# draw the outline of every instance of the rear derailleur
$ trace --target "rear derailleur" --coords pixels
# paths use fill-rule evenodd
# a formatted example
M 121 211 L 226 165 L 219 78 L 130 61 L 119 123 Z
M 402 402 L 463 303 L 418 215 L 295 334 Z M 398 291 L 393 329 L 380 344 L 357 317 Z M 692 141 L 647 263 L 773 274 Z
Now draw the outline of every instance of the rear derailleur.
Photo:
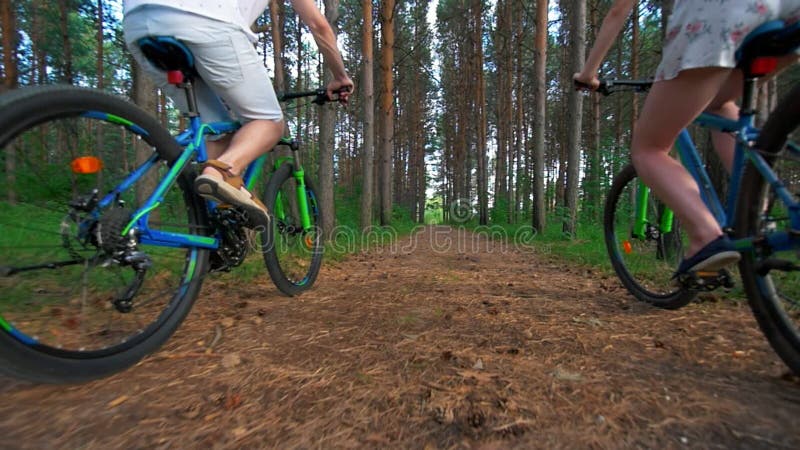
M 81 214 L 94 212 L 98 202 L 96 189 L 90 195 L 79 198 L 70 204 L 71 208 L 69 218 L 73 223 L 77 224 L 77 232 L 74 237 L 84 250 L 90 245 L 100 250 L 89 263 L 101 267 L 108 267 L 113 265 L 132 268 L 134 272 L 133 278 L 111 301 L 117 311 L 127 313 L 133 310 L 133 298 L 137 295 L 143 284 L 147 270 L 152 266 L 152 260 L 146 253 L 139 250 L 135 230 L 131 229 L 125 235 L 123 233 L 133 217 L 131 210 L 125 207 L 125 203 L 119 200 L 103 212 L 99 218 L 93 218 L 91 214 Z M 67 220 L 62 223 L 62 245 L 74 259 L 83 259 L 78 251 L 73 246 Z

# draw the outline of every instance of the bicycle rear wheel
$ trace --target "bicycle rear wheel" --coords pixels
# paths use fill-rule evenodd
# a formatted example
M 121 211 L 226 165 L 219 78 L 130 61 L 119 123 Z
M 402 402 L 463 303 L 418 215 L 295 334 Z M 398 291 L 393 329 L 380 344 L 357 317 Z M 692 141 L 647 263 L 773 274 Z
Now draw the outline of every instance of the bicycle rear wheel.
M 8 169 L 0 178 L 4 194 L 0 216 L 0 372 L 38 382 L 77 382 L 105 376 L 128 367 L 161 345 L 174 331 L 190 309 L 199 290 L 208 263 L 206 250 L 143 245 L 136 231 L 128 231 L 135 212 L 149 196 L 180 150 L 167 131 L 149 114 L 129 103 L 98 91 L 65 86 L 52 86 L 19 90 L 0 98 L 0 153 Z M 153 230 L 187 233 L 205 232 L 205 207 L 191 191 L 191 174 L 183 173 L 175 186 L 164 192 L 159 206 L 150 213 L 150 225 Z M 128 177 L 137 169 L 141 176 L 135 179 Z M 107 195 L 122 184 L 117 194 Z
M 639 300 L 667 309 L 674 309 L 684 306 L 692 300 L 696 294 L 691 291 L 675 286 L 671 277 L 682 258 L 685 239 L 679 221 L 675 218 L 667 225 L 671 227 L 670 232 L 662 232 L 662 221 L 665 208 L 651 193 L 645 206 L 645 222 L 642 235 L 634 232 L 637 213 L 637 196 L 640 185 L 634 166 L 629 164 L 614 179 L 604 208 L 604 234 L 607 250 L 614 270 L 628 291 Z
M 754 237 L 754 251 L 744 253 L 740 265 L 743 286 L 759 326 L 776 352 L 794 373 L 800 375 L 800 247 L 797 243 L 800 238 L 798 228 L 792 229 L 788 208 L 778 198 L 757 169 L 748 163 L 742 179 L 742 192 L 738 201 L 736 238 Z M 783 183 L 793 194 L 794 201 L 800 201 L 800 153 L 789 154 L 788 145 L 798 149 L 797 140 L 800 136 L 800 85 L 781 102 L 766 123 L 756 146 Z M 794 233 L 794 248 L 780 251 L 768 242 L 780 232 Z
M 278 289 L 286 295 L 293 296 L 309 289 L 315 281 L 321 266 L 323 254 L 323 245 L 320 226 L 321 222 L 318 198 L 312 181 L 306 176 L 303 192 L 308 206 L 310 228 L 304 229 L 303 222 L 298 206 L 298 185 L 293 175 L 294 167 L 292 163 L 283 163 L 271 177 L 265 193 L 264 202 L 273 217 L 270 226 L 262 232 L 262 251 L 269 274 Z

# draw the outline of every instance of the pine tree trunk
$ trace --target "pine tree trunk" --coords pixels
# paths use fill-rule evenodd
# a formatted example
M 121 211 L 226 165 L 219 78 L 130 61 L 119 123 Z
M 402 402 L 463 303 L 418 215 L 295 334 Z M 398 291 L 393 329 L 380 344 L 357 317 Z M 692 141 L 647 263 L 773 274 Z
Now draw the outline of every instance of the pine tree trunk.
M 485 85 L 483 69 L 483 61 L 484 57 L 482 35 L 483 24 L 482 17 L 482 1 L 476 0 L 473 3 L 473 16 L 475 29 L 472 40 L 476 54 L 474 68 L 476 77 L 475 112 L 477 132 L 476 150 L 478 213 L 479 225 L 488 225 L 488 193 L 487 146 Z
M 0 86 L 0 93 L 9 91 L 16 88 L 18 83 L 18 64 L 17 59 L 18 37 L 16 18 L 16 14 L 10 0 L 0 0 L 0 23 L 2 24 L 3 66 L 3 73 L 2 86 Z M 15 145 L 11 144 L 6 149 L 5 160 L 6 182 L 7 186 L 6 193 L 6 199 L 9 204 L 13 205 L 17 203 L 16 180 L 16 159 L 17 153 Z
M 394 77 L 393 73 L 394 57 L 394 26 L 395 0 L 383 0 L 380 17 L 381 23 L 381 73 L 383 80 L 381 98 L 381 133 L 380 192 L 381 203 L 380 213 L 381 225 L 390 225 L 392 216 L 392 171 L 394 112 Z
M 321 223 L 324 235 L 326 239 L 333 230 L 335 225 L 334 164 L 335 139 L 334 132 L 336 113 L 333 104 L 327 104 L 320 107 L 320 121 L 319 140 L 320 144 L 319 155 L 319 192 L 321 208 Z M 336 34 L 337 30 L 339 0 L 324 0 L 325 16 Z M 323 85 L 327 85 L 332 79 L 332 75 L 329 70 L 324 69 Z
M 63 73 L 64 81 L 69 84 L 73 84 L 74 80 L 72 61 L 72 48 L 69 33 L 69 13 L 71 9 L 68 4 L 68 0 L 58 0 L 59 10 L 60 13 L 59 20 L 62 42 L 63 53 L 62 57 L 63 65 Z
M 546 225 L 545 214 L 545 193 L 544 189 L 545 171 L 545 149 L 546 103 L 546 69 L 547 47 L 548 0 L 537 0 L 536 9 L 536 23 L 534 73 L 534 89 L 535 99 L 533 132 L 534 136 L 533 151 L 534 156 L 533 185 L 533 213 L 532 226 L 539 233 L 543 233 Z
M 157 103 L 157 99 L 154 82 L 144 73 L 138 63 L 131 58 L 132 88 L 132 98 L 135 104 L 147 111 L 152 113 L 156 111 Z M 136 184 L 136 196 L 138 204 L 142 204 L 146 199 L 147 195 L 152 193 L 157 183 L 156 174 L 151 172 L 142 182 Z M 135 164 L 138 166 L 147 160 L 152 154 L 152 148 L 140 139 L 134 139 L 136 158 Z M 152 214 L 158 214 L 157 208 Z
M 582 103 L 583 95 L 575 89 L 569 89 L 568 109 L 567 152 L 567 170 L 565 199 L 566 217 L 563 228 L 564 233 L 574 238 L 577 230 L 578 193 L 580 170 L 582 111 Z M 586 2 L 579 1 L 573 3 L 570 7 L 570 22 L 571 60 L 570 64 L 572 68 L 569 73 L 579 72 L 585 60 L 585 42 Z
M 591 95 L 591 119 L 592 121 L 589 136 L 589 166 L 587 172 L 588 179 L 586 185 L 586 190 L 587 202 L 591 210 L 591 216 L 592 220 L 600 220 L 601 202 L 602 195 L 601 193 L 600 178 L 602 159 L 600 144 L 601 146 L 600 127 L 601 100 L 600 95 Z M 596 39 L 600 24 L 598 10 L 599 4 L 595 1 L 590 14 L 591 19 L 592 41 Z
M 364 64 L 361 84 L 364 107 L 364 116 L 363 125 L 364 129 L 362 167 L 362 191 L 360 224 L 363 231 L 372 225 L 373 207 L 373 176 L 375 131 L 374 122 L 374 108 L 375 104 L 373 74 L 373 60 L 374 56 L 373 45 L 373 0 L 362 0 L 363 17 L 362 54 Z

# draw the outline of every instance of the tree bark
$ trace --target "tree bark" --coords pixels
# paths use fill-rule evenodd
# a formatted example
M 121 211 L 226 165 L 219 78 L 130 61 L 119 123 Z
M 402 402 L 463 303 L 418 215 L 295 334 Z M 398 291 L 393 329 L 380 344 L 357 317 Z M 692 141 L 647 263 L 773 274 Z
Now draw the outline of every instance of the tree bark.
M 155 93 L 155 84 L 142 70 L 139 64 L 131 58 L 132 80 L 132 98 L 135 104 L 147 111 L 151 113 L 155 113 L 157 106 L 157 97 Z M 141 205 L 145 201 L 147 196 L 153 191 L 157 183 L 156 175 L 152 170 L 142 183 L 136 183 L 136 195 L 137 203 Z M 136 158 L 136 166 L 138 166 L 148 159 L 152 154 L 152 148 L 141 139 L 134 139 Z M 159 210 L 155 209 L 152 213 L 157 214 Z
M 73 84 L 74 80 L 72 61 L 72 50 L 71 41 L 69 35 L 69 21 L 70 5 L 68 5 L 68 0 L 58 0 L 59 10 L 59 22 L 63 49 L 62 62 L 63 78 L 66 83 Z
M 4 67 L 2 85 L 0 88 L 0 93 L 9 91 L 16 88 L 18 83 L 18 63 L 17 59 L 18 37 L 16 18 L 14 8 L 10 0 L 0 0 L 0 22 L 2 26 L 3 63 Z M 11 144 L 6 149 L 5 161 L 6 181 L 7 186 L 6 193 L 6 199 L 9 204 L 13 205 L 17 203 L 16 180 L 16 159 L 17 153 L 15 145 Z
M 477 185 L 478 207 L 478 219 L 480 225 L 488 225 L 488 186 L 487 153 L 486 108 L 486 91 L 483 68 L 484 55 L 483 50 L 483 40 L 482 1 L 476 0 L 473 3 L 473 16 L 475 24 L 473 43 L 476 52 L 475 65 L 476 80 L 475 113 L 477 121 L 477 138 L 476 142 L 477 162 Z
M 97 84 L 98 89 L 104 89 L 104 15 L 103 0 L 97 0 L 97 32 L 96 36 L 97 54 L 96 70 Z
M 329 237 L 335 225 L 334 164 L 335 137 L 334 132 L 336 113 L 333 104 L 327 104 L 320 107 L 319 152 L 319 172 L 318 176 L 320 188 L 321 222 L 324 236 Z M 324 0 L 325 15 L 335 34 L 337 30 L 339 0 Z M 327 85 L 332 79 L 332 73 L 324 67 L 323 85 Z
M 546 66 L 547 50 L 548 0 L 537 0 L 536 9 L 535 51 L 534 70 L 534 94 L 535 100 L 533 133 L 534 137 L 533 149 L 534 159 L 533 184 L 533 213 L 532 226 L 539 233 L 543 233 L 546 225 L 545 212 L 545 194 L 544 189 L 545 169 L 544 165 L 545 159 L 546 94 Z
M 373 176 L 375 132 L 374 115 L 375 97 L 374 99 L 373 64 L 374 53 L 373 44 L 373 0 L 362 0 L 363 18 L 362 46 L 363 70 L 361 83 L 364 108 L 364 116 L 363 125 L 364 129 L 362 165 L 362 191 L 360 219 L 361 229 L 365 230 L 372 225 L 373 209 Z
M 578 195 L 578 188 L 580 180 L 582 108 L 582 94 L 574 89 L 569 89 L 568 114 L 567 152 L 568 150 L 566 189 L 565 196 L 566 218 L 563 229 L 564 233 L 571 237 L 575 236 L 577 229 Z M 571 63 L 572 69 L 569 73 L 579 72 L 585 60 L 585 42 L 586 2 L 573 2 L 570 8 L 570 17 Z
M 381 133 L 380 191 L 381 203 L 380 213 L 381 225 L 390 225 L 392 216 L 392 168 L 394 113 L 394 77 L 393 73 L 394 57 L 394 26 L 395 0 L 383 0 L 380 17 L 381 25 L 381 74 L 383 80 L 381 98 Z

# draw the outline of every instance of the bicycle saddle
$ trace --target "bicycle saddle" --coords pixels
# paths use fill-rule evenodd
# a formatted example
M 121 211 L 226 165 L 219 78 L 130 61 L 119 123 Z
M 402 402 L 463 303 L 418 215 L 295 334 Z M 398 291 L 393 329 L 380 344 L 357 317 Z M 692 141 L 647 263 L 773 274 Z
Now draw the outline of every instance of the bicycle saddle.
M 743 70 L 746 77 L 760 76 L 772 71 L 774 68 L 764 71 L 759 69 L 755 63 L 760 58 L 779 57 L 790 53 L 800 47 L 800 22 L 788 26 L 780 19 L 762 24 L 746 36 L 736 53 L 737 66 Z
M 167 36 L 148 36 L 138 40 L 137 43 L 145 56 L 154 66 L 165 71 L 181 71 L 187 77 L 194 77 L 196 73 L 193 54 L 187 46 L 173 37 Z

